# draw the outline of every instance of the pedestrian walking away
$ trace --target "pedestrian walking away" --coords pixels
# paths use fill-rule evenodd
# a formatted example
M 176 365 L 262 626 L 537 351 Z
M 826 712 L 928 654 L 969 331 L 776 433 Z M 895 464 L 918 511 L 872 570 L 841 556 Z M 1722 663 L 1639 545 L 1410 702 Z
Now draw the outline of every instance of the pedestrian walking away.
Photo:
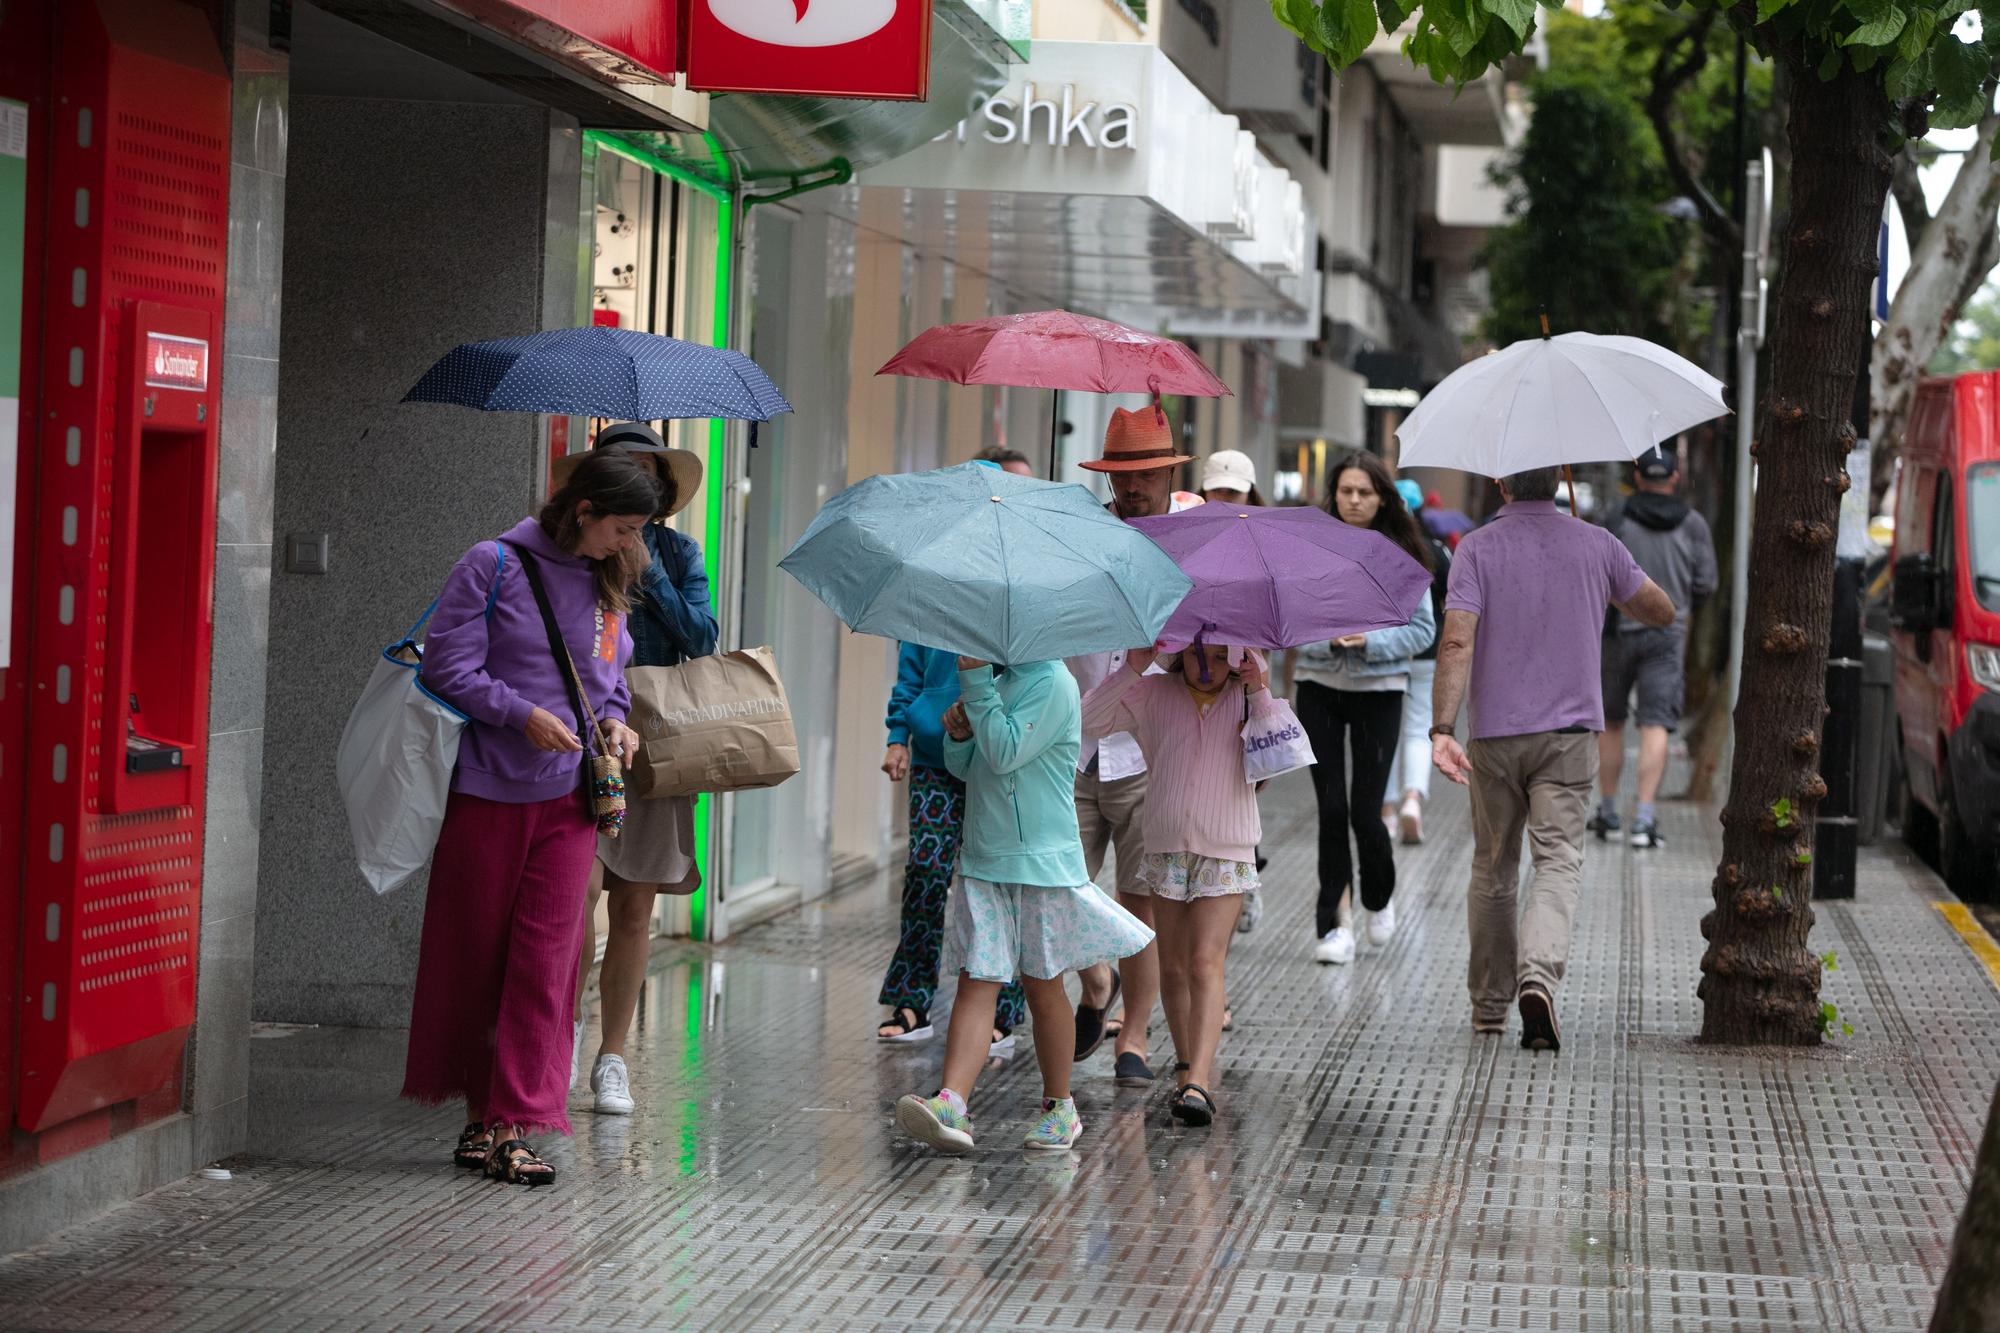
M 1675 612 L 1673 624 L 1655 628 L 1618 613 L 1607 616 L 1602 656 L 1602 678 L 1606 725 L 1600 739 L 1600 803 L 1589 824 L 1601 841 L 1620 829 L 1617 795 L 1624 764 L 1624 730 L 1633 691 L 1640 734 L 1636 813 L 1628 842 L 1635 848 L 1662 847 L 1655 808 L 1668 757 L 1669 736 L 1678 728 L 1683 709 L 1689 615 L 1717 590 L 1718 572 L 1711 532 L 1704 517 L 1676 494 L 1679 467 L 1674 452 L 1658 446 L 1634 461 L 1635 490 L 1608 525 L 1640 567 L 1671 599 Z
M 1555 1004 L 1566 964 L 1582 863 L 1582 840 L 1597 768 L 1597 736 L 1603 727 L 1598 650 L 1607 605 L 1648 625 L 1671 624 L 1673 604 L 1610 532 L 1560 513 L 1554 500 L 1562 469 L 1550 467 L 1512 475 L 1500 483 L 1505 504 L 1488 524 L 1466 535 L 1454 556 L 1434 699 L 1433 761 L 1447 778 L 1470 787 L 1474 840 L 1468 900 L 1469 988 L 1474 1032 L 1503 1033 L 1509 1005 L 1519 1006 L 1524 1048 L 1556 1050 L 1561 1046 Z M 1521 842 L 1526 831 L 1534 868 L 1524 894 L 1518 890 Z M 1469 705 L 1469 741 L 1460 743 L 1455 724 L 1462 701 Z
M 1073 677 L 1057 662 L 1026 663 L 999 669 L 971 658 L 960 659 L 960 699 L 944 715 L 946 767 L 967 786 L 961 878 L 949 905 L 945 961 L 959 976 L 948 1032 L 942 1084 L 932 1096 L 906 1095 L 896 1105 L 896 1121 L 904 1133 L 943 1152 L 969 1152 L 975 1141 L 967 1104 L 988 1052 L 998 993 L 1003 985 L 1019 978 L 1026 994 L 1044 1092 L 1038 1119 L 1023 1141 L 1031 1149 L 1068 1149 L 1084 1129 L 1071 1094 L 1073 1019 L 1063 974 L 1129 956 L 1153 944 L 1152 930 L 1112 901 L 1087 875 L 1075 817 L 1073 781 L 1080 744 L 1080 699 Z
M 587 904 L 573 1009 L 571 1087 L 579 1077 L 586 1029 L 583 998 L 596 950 L 594 920 L 600 894 L 609 893 L 608 930 L 599 977 L 600 1045 L 588 1069 L 594 1109 L 599 1114 L 629 1114 L 634 1109 L 626 1060 L 627 1043 L 650 957 L 657 894 L 690 895 L 702 885 L 694 858 L 694 799 L 680 796 L 632 801 L 619 837 L 600 836 Z M 596 436 L 594 449 L 625 452 L 656 473 L 664 491 L 661 517 L 642 529 L 644 564 L 631 594 L 632 667 L 666 667 L 716 652 L 718 632 L 699 544 L 665 523 L 694 499 L 702 484 L 703 466 L 695 452 L 668 448 L 656 430 L 639 422 L 609 425 Z M 560 487 L 588 455 L 573 455 L 558 461 L 553 472 Z
M 1139 745 L 1129 734 L 1117 733 L 1083 744 L 1075 785 L 1075 805 L 1088 873 L 1094 881 L 1102 872 L 1107 852 L 1115 854 L 1115 884 L 1118 903 L 1151 927 L 1152 903 L 1138 871 L 1144 855 L 1143 812 L 1148 783 L 1146 763 Z M 1149 1086 L 1155 1078 L 1149 1063 L 1149 1022 L 1159 994 L 1158 951 L 1149 948 L 1125 960 L 1115 972 L 1108 965 L 1090 969 L 1081 978 L 1081 995 L 1075 1017 L 1075 1055 L 1086 1060 L 1108 1036 L 1114 1041 L 1114 1077 L 1124 1086 Z M 1079 465 L 1108 476 L 1112 493 L 1111 512 L 1126 521 L 1180 511 L 1202 501 L 1173 491 L 1174 470 L 1193 459 L 1177 451 L 1171 428 L 1156 406 L 1134 410 L 1114 409 L 1106 432 L 1102 458 Z M 1105 652 L 1067 659 L 1081 692 L 1088 693 L 1124 665 L 1123 652 Z M 1114 1026 L 1107 1016 L 1122 990 L 1125 1020 Z
M 882 767 L 892 781 L 908 780 L 908 848 L 904 875 L 898 944 L 877 998 L 892 1011 L 878 1029 L 878 1039 L 891 1042 L 926 1041 L 933 1033 L 930 1014 L 939 979 L 948 893 L 960 854 L 966 798 L 966 786 L 945 766 L 943 716 L 960 697 L 957 656 L 906 642 L 900 645 L 897 681 L 891 695 L 886 718 L 889 740 Z M 998 997 L 990 1054 L 1003 1055 L 1013 1050 L 1013 1031 L 1023 1020 L 1026 999 L 1017 980 L 1006 985 Z
M 1190 1125 L 1209 1125 L 1216 1112 L 1214 1059 L 1223 1026 L 1225 961 L 1244 895 L 1256 885 L 1255 848 L 1262 835 L 1255 788 L 1245 774 L 1241 733 L 1247 719 L 1273 711 L 1263 657 L 1225 646 L 1205 644 L 1188 648 L 1166 660 L 1164 673 L 1147 674 L 1155 659 L 1152 650 L 1133 651 L 1122 667 L 1083 700 L 1083 725 L 1086 738 L 1124 730 L 1135 736 L 1150 766 L 1140 876 L 1152 898 L 1165 1010 L 1177 1057 L 1171 1114 Z
M 1402 707 L 1400 740 L 1386 788 L 1382 814 L 1386 826 L 1395 829 L 1404 845 L 1420 845 L 1423 840 L 1423 805 L 1430 797 L 1430 741 L 1427 731 L 1431 716 L 1437 652 L 1451 560 L 1448 549 L 1423 527 L 1425 496 L 1413 480 L 1399 479 L 1395 487 L 1418 522 L 1432 555 L 1431 609 L 1439 627 L 1430 644 L 1412 658 L 1408 686 Z
M 1400 740 L 1403 701 L 1410 679 L 1413 657 L 1433 641 L 1436 623 L 1427 597 L 1407 624 L 1306 646 L 1298 651 L 1293 670 L 1296 709 L 1317 760 L 1311 770 L 1319 808 L 1319 883 L 1314 956 L 1321 963 L 1346 964 L 1356 956 L 1354 889 L 1358 886 L 1370 944 L 1385 946 L 1396 931 L 1394 842 L 1379 813 Z M 1430 545 L 1418 529 L 1383 462 L 1371 454 L 1357 451 L 1337 461 L 1328 473 L 1328 506 L 1344 522 L 1386 535 L 1429 572 L 1432 559 Z
M 556 1173 L 525 1140 L 536 1131 L 570 1132 L 566 1111 L 573 998 L 596 830 L 586 787 L 585 736 L 601 721 L 628 762 L 639 741 L 623 724 L 630 698 L 622 672 L 631 654 L 629 576 L 643 529 L 662 509 L 662 485 L 653 470 L 619 451 L 596 451 L 579 464 L 540 512 L 495 541 L 477 544 L 454 566 L 432 617 L 422 671 L 426 687 L 467 714 L 449 805 L 433 858 L 418 959 L 402 1095 L 433 1104 L 463 1097 L 468 1115 L 453 1160 L 510 1183 L 551 1184 Z

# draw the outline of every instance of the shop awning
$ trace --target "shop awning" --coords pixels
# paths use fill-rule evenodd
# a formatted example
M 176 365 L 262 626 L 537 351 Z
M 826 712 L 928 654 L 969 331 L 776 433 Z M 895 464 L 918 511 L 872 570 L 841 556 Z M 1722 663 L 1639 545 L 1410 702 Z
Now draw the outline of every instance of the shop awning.
M 904 216 L 903 239 L 985 273 L 1037 300 L 1155 326 L 1185 317 L 1260 310 L 1290 318 L 1308 309 L 1312 230 L 1299 185 L 1261 155 L 1251 134 L 1215 108 L 1156 47 L 1137 43 L 1037 42 L 1030 63 L 1016 68 L 1006 88 L 933 142 L 859 176 L 860 187 L 893 198 Z

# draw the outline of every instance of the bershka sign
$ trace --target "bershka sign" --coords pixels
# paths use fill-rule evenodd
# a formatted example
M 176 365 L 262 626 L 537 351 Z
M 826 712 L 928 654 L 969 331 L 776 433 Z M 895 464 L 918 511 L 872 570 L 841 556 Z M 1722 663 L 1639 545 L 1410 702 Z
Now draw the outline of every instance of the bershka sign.
M 969 117 L 938 138 L 964 143 L 976 119 L 979 140 L 996 145 L 1018 144 L 1024 147 L 1037 143 L 1056 148 L 1072 147 L 1136 150 L 1136 106 L 1130 103 L 1079 100 L 1075 84 L 1063 83 L 1059 100 L 1036 97 L 1036 85 L 1028 83 L 1018 99 L 1001 93 L 989 99 L 975 117 Z
M 761 93 L 922 101 L 928 92 L 932 0 L 692 0 L 688 33 L 688 85 L 696 91 Z
M 145 335 L 145 386 L 205 393 L 208 386 L 209 346 L 206 340 L 149 332 Z

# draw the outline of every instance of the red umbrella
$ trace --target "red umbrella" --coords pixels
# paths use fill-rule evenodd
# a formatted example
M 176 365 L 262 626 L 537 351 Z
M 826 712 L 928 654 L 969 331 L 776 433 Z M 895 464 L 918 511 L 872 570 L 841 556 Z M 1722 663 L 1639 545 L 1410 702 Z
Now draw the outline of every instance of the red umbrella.
M 1185 344 L 1170 338 L 1146 334 L 1114 322 L 1057 310 L 1001 316 L 929 329 L 912 340 L 877 372 L 952 382 L 1109 393 L 1143 393 L 1219 397 L 1231 392 Z M 1051 473 L 1055 463 L 1054 426 L 1060 422 L 1059 397 L 1052 420 Z

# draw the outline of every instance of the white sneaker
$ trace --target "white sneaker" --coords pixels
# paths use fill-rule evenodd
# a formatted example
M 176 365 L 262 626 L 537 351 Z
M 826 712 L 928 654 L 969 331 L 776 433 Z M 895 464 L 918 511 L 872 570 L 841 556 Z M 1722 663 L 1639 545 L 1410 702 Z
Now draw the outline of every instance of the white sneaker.
M 634 1102 L 630 1094 L 628 1070 L 622 1058 L 614 1054 L 605 1054 L 598 1057 L 590 1079 L 590 1085 L 595 1095 L 595 1111 L 600 1114 L 615 1115 L 630 1115 L 634 1109 Z
M 1344 924 L 1327 933 L 1315 947 L 1314 954 L 1316 962 L 1334 964 L 1346 964 L 1351 962 L 1355 955 L 1355 940 L 1351 930 Z
M 1393 901 L 1383 909 L 1369 914 L 1367 925 L 1367 936 L 1372 946 L 1378 947 L 1385 946 L 1393 939 L 1397 924 Z
M 572 1061 L 568 1088 L 574 1090 L 579 1079 L 581 1050 L 584 1038 L 585 1026 L 584 1019 L 573 1020 Z
M 1413 791 L 1406 795 L 1399 812 L 1400 838 L 1403 845 L 1421 845 L 1423 840 L 1422 829 L 1422 803 L 1417 793 Z

